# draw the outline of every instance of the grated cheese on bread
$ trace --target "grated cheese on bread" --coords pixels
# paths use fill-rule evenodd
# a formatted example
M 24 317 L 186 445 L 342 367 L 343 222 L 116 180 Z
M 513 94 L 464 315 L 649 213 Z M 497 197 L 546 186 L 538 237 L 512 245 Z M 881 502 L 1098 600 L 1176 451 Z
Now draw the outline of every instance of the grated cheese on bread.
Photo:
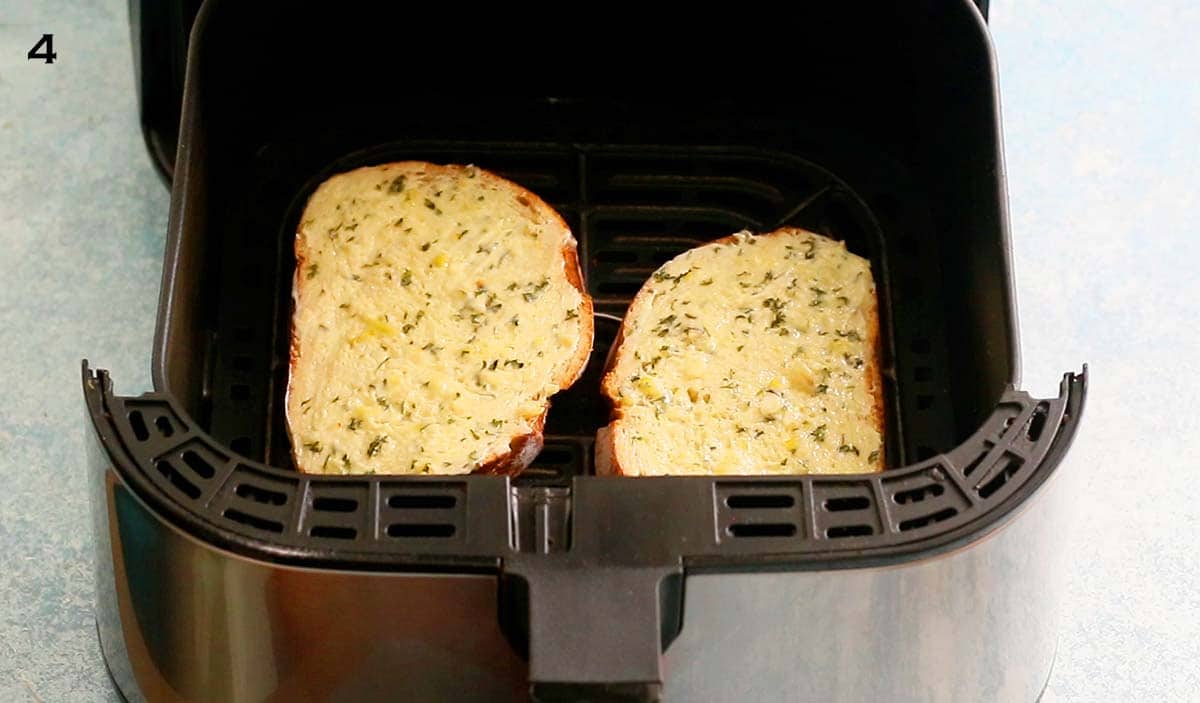
M 331 176 L 313 192 L 302 215 L 295 240 L 294 315 L 286 413 L 296 467 L 310 473 L 448 474 L 521 471 L 538 455 L 550 395 L 576 382 L 591 351 L 593 331 L 592 302 L 584 291 L 574 237 L 559 215 L 536 195 L 481 168 L 400 161 Z
M 602 387 L 613 406 L 613 421 L 598 434 L 597 471 L 624 475 L 711 474 L 748 475 L 816 473 L 831 474 L 866 473 L 884 468 L 884 421 L 880 372 L 877 298 L 868 261 L 847 251 L 843 243 L 797 228 L 784 228 L 758 237 L 744 232 L 689 250 L 663 265 L 641 289 L 626 314 Z

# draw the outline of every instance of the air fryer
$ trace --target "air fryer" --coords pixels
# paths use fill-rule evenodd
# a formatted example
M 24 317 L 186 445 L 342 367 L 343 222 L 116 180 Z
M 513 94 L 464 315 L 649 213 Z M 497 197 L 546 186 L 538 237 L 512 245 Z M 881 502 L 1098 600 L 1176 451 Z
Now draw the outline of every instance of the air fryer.
M 103 653 L 116 683 L 130 702 L 619 700 L 1034 701 L 1054 663 L 1061 542 L 1070 487 L 1059 476 L 1083 408 L 1087 373 L 1066 373 L 1057 398 L 1035 399 L 1018 389 L 1017 337 L 994 65 L 984 17 L 969 1 L 797 7 L 805 45 L 794 79 L 770 91 L 586 98 L 570 83 L 539 97 L 487 93 L 439 68 L 437 51 L 471 51 L 503 61 L 495 46 L 447 45 L 436 31 L 296 4 L 281 13 L 259 3 L 131 3 L 146 141 L 173 191 L 153 361 L 153 391 L 118 396 L 107 373 L 83 366 L 97 569 L 97 622 Z M 400 159 L 479 164 L 535 191 L 562 213 L 578 239 L 586 283 L 598 313 L 595 352 L 581 381 L 552 399 L 544 451 L 522 476 L 305 476 L 292 467 L 282 404 L 287 375 L 293 232 L 308 193 L 333 172 Z M 619 319 L 635 292 L 660 264 L 683 250 L 741 229 L 767 231 L 787 224 L 830 235 L 870 260 L 879 289 L 887 414 L 886 471 L 846 476 L 616 478 L 593 475 L 593 435 L 608 419 L 598 380 Z M 761 69 L 761 53 L 730 51 L 731 71 Z M 520 80 L 523 71 L 480 60 L 478 68 Z M 426 76 L 443 93 L 419 95 Z

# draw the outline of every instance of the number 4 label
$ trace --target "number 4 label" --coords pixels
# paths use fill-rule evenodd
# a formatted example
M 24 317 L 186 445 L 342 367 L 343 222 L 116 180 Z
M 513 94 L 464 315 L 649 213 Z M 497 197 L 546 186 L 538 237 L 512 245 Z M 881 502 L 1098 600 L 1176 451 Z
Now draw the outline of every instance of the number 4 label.
M 27 54 L 27 59 L 31 60 L 42 59 L 47 64 L 52 64 L 56 60 L 57 56 L 53 49 L 53 34 L 48 33 L 42 35 L 39 41 L 31 48 Z

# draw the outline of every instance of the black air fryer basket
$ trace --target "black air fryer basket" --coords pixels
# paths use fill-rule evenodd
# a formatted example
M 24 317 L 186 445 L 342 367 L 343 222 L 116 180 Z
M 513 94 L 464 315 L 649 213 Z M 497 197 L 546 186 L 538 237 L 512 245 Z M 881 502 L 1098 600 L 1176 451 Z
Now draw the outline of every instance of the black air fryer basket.
M 281 13 L 255 4 L 208 0 L 192 29 L 176 154 L 174 114 L 195 2 L 134 4 L 146 138 L 174 192 L 149 394 L 119 397 L 105 372 L 83 368 L 84 391 L 94 436 L 89 457 L 98 548 L 98 626 L 109 669 L 130 701 L 565 700 L 1034 700 L 1053 662 L 1063 481 L 1052 481 L 1076 431 L 1087 377 L 1067 373 L 1058 398 L 1037 400 L 1018 390 L 1017 342 L 993 59 L 982 15 L 971 2 L 923 2 L 845 9 L 814 5 L 796 9 L 806 42 L 795 89 L 725 97 L 711 89 L 682 97 L 525 97 L 483 94 L 429 61 L 388 61 L 390 50 L 417 57 L 438 39 L 408 34 L 401 48 L 385 23 L 293 6 Z M 284 419 L 295 226 L 308 196 L 324 178 L 356 166 L 413 159 L 479 165 L 534 190 L 563 215 L 578 239 L 585 281 L 598 312 L 595 351 L 581 381 L 553 398 L 543 453 L 521 477 L 304 476 L 293 469 Z M 609 419 L 599 388 L 601 368 L 628 302 L 657 267 L 683 250 L 742 229 L 765 231 L 791 224 L 832 236 L 871 261 L 879 292 L 887 416 L 886 472 L 859 476 L 610 478 L 593 476 L 593 436 Z M 351 25 L 363 52 L 317 50 Z M 439 95 L 409 94 L 414 76 L 441 75 Z M 764 58 L 733 56 L 734 70 Z

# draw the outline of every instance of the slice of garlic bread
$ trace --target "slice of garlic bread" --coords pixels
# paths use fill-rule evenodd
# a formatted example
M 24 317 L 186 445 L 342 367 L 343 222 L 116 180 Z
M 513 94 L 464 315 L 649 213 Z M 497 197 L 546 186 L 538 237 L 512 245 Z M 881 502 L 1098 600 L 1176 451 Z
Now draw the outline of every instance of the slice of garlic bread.
M 341 173 L 323 182 L 310 197 L 296 232 L 291 359 L 286 411 L 296 467 L 312 473 L 457 474 L 472 472 L 515 473 L 529 465 L 540 449 L 549 396 L 577 381 L 590 354 L 593 336 L 592 304 L 584 289 L 574 237 L 562 218 L 536 195 L 479 167 L 398 162 Z
M 868 261 L 847 251 L 844 244 L 795 227 L 756 236 L 743 232 L 685 252 L 663 265 L 639 291 L 627 313 L 602 386 L 613 407 L 613 422 L 598 434 L 597 471 L 624 475 L 858 473 L 882 470 L 884 459 L 884 419 L 879 357 L 880 339 L 876 293 Z

